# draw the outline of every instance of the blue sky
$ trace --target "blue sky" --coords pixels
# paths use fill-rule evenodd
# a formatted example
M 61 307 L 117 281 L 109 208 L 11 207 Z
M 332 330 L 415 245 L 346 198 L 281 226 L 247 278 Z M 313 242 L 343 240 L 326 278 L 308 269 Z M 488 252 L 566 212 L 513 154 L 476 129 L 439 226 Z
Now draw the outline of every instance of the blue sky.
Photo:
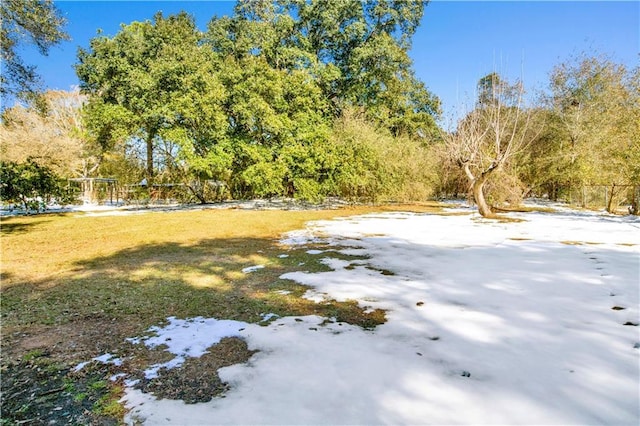
M 451 113 L 457 105 L 471 100 L 477 79 L 494 70 L 512 79 L 522 78 L 529 94 L 544 89 L 550 70 L 557 64 L 580 52 L 597 52 L 609 55 L 614 60 L 631 68 L 640 65 L 640 2 L 579 1 L 450 1 L 434 0 L 426 7 L 422 23 L 414 38 L 411 52 L 417 76 L 443 101 L 445 112 Z M 212 16 L 232 13 L 234 1 L 55 1 L 68 21 L 66 29 L 73 39 L 53 48 L 48 57 L 39 57 L 31 48 L 22 52 L 27 63 L 36 64 L 47 88 L 67 90 L 78 82 L 73 69 L 78 46 L 87 47 L 99 27 L 109 36 L 117 34 L 121 23 L 151 19 L 159 9 L 166 15 L 184 10 L 195 16 L 198 26 L 203 30 Z

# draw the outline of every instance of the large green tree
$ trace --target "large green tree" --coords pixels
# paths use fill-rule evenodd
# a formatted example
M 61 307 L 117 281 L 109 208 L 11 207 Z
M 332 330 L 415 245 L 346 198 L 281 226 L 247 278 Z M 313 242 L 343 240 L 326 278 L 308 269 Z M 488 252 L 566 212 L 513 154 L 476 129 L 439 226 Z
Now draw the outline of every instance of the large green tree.
M 3 0 L 0 4 L 0 59 L 2 70 L 0 74 L 0 93 L 4 98 L 8 95 L 14 95 L 28 101 L 34 101 L 41 88 L 41 82 L 35 66 L 24 63 L 18 52 L 22 44 L 33 44 L 41 54 L 47 55 L 52 46 L 64 40 L 68 40 L 69 36 L 63 29 L 66 22 L 51 0 Z
M 112 146 L 118 139 L 143 140 L 146 147 L 147 180 L 151 182 L 158 169 L 172 169 L 174 180 L 178 175 L 188 182 L 190 178 L 225 180 L 240 195 L 279 195 L 296 192 L 296 163 L 286 153 L 308 152 L 311 144 L 325 139 L 330 123 L 327 119 L 326 104 L 314 79 L 307 69 L 283 69 L 271 67 L 265 55 L 254 51 L 242 53 L 246 46 L 255 46 L 256 41 L 245 41 L 255 36 L 255 23 L 246 22 L 233 29 L 235 37 L 229 37 L 228 18 L 214 20 L 206 37 L 196 29 L 192 18 L 185 14 L 165 18 L 158 14 L 152 22 L 126 24 L 114 38 L 99 37 L 91 41 L 91 50 L 80 52 L 80 62 L 77 67 L 83 89 L 92 95 L 87 111 L 88 127 L 102 146 Z M 160 147 L 167 147 L 161 162 L 153 162 Z
M 312 16 L 326 9 L 341 14 L 353 13 L 339 3 L 257 0 L 238 3 L 233 16 L 213 17 L 204 33 L 197 30 L 191 17 L 184 13 L 166 18 L 159 14 L 153 20 L 125 25 L 115 37 L 99 36 L 92 40 L 90 49 L 80 51 L 77 69 L 84 91 L 90 94 L 86 118 L 88 131 L 99 145 L 109 149 L 142 144 L 146 151 L 146 176 L 149 183 L 167 173 L 174 179 L 179 175 L 184 182 L 197 181 L 200 189 L 204 180 L 224 181 L 234 197 L 294 196 L 309 199 L 338 194 L 346 175 L 336 172 L 344 163 L 339 158 L 347 151 L 331 137 L 338 127 L 333 124 L 347 113 L 369 121 L 384 134 L 401 135 L 415 139 L 433 132 L 439 106 L 436 98 L 413 76 L 407 52 L 410 37 L 422 15 L 423 4 L 411 2 L 354 2 L 357 22 L 351 30 L 363 25 L 366 29 L 343 40 L 329 18 L 318 24 Z M 411 145 L 404 153 L 421 151 Z
M 440 112 L 439 100 L 415 77 L 408 52 L 411 47 L 411 39 L 419 25 L 428 2 L 405 0 L 390 1 L 382 0 L 363 1 L 351 0 L 336 2 L 313 1 L 309 2 L 293 0 L 285 3 L 299 18 L 299 29 L 306 46 L 324 63 L 333 65 L 339 72 L 334 80 L 325 85 L 327 98 L 334 100 L 334 106 L 338 112 L 347 107 L 362 107 L 368 117 L 388 128 L 395 135 L 406 133 L 412 136 L 428 134 L 436 130 L 435 118 Z
M 216 103 L 224 96 L 224 88 L 215 80 L 214 63 L 210 61 L 210 51 L 198 45 L 202 35 L 195 26 L 193 18 L 184 13 L 166 18 L 157 13 L 153 21 L 137 22 L 122 26 L 121 31 L 114 37 L 99 36 L 91 40 L 89 50 L 79 50 L 79 63 L 75 66 L 83 91 L 91 95 L 88 108 L 90 129 L 102 145 L 114 144 L 115 134 L 143 141 L 146 149 L 146 177 L 149 183 L 153 182 L 157 166 L 154 164 L 155 150 L 166 132 L 189 123 L 189 127 L 197 143 L 203 143 L 203 132 L 215 132 L 223 125 L 224 117 L 216 107 Z
M 436 130 L 435 118 L 440 112 L 440 101 L 415 77 L 408 52 L 411 46 L 411 39 L 422 17 L 426 2 L 373 0 L 369 1 L 349 0 L 332 2 L 291 0 L 269 1 L 256 0 L 238 3 L 235 16 L 212 21 L 209 27 L 210 36 L 217 41 L 216 50 L 240 58 L 251 55 L 262 56 L 272 68 L 292 70 L 307 69 L 321 89 L 333 117 L 339 117 L 345 109 L 361 109 L 367 118 L 390 130 L 393 134 L 426 135 Z

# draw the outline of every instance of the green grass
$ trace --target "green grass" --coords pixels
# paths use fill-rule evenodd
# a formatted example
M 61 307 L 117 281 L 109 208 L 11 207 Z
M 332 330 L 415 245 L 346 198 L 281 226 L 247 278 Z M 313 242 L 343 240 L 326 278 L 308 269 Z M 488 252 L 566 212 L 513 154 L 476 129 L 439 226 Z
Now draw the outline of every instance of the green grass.
M 45 351 L 42 349 L 34 349 L 34 350 L 27 352 L 22 358 L 23 361 L 27 362 L 43 356 L 45 355 Z

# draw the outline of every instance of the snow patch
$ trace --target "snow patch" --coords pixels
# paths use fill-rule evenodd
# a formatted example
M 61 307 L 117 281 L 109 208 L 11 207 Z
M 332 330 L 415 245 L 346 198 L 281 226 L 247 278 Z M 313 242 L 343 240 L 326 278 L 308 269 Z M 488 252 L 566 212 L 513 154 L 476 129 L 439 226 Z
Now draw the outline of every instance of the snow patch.
M 150 379 L 158 377 L 159 370 L 164 368 L 169 369 L 181 366 L 185 361 L 187 357 L 199 357 L 206 353 L 208 348 L 220 342 L 223 337 L 240 337 L 242 331 L 248 324 L 238 321 L 198 317 L 187 319 L 178 319 L 174 317 L 168 317 L 169 324 L 163 327 L 154 326 L 147 330 L 155 335 L 126 339 L 135 344 L 143 343 L 149 348 L 164 346 L 166 351 L 174 355 L 174 358 L 166 362 L 152 365 L 145 372 L 145 378 Z
M 116 357 L 109 353 L 107 353 L 94 358 L 91 360 L 100 362 L 104 364 L 112 364 L 116 366 L 121 366 L 123 362 L 122 359 Z M 87 362 L 82 362 L 75 366 L 73 370 L 75 372 L 82 370 L 85 366 L 89 364 L 91 361 L 85 361 Z
M 322 304 L 326 299 L 355 300 L 365 309 L 386 309 L 387 322 L 373 331 L 315 316 L 277 318 L 266 325 L 236 323 L 226 331 L 241 334 L 250 349 L 260 350 L 248 363 L 222 368 L 218 375 L 232 387 L 223 398 L 187 406 L 182 401 L 156 400 L 153 396 L 128 387 L 125 398 L 131 424 L 136 417 L 150 424 L 223 424 L 638 424 L 640 415 L 640 359 L 638 327 L 624 324 L 639 320 L 640 245 L 639 220 L 566 210 L 556 213 L 511 214 L 524 222 L 477 221 L 474 215 L 382 214 L 311 223 L 306 230 L 288 235 L 285 240 L 299 246 L 318 239 L 340 248 L 340 252 L 367 256 L 366 264 L 325 257 L 322 261 L 332 270 L 318 273 L 294 272 L 281 276 L 311 287 L 304 296 Z M 199 341 L 193 332 L 205 323 L 217 324 L 223 321 L 202 318 L 189 320 L 171 320 L 169 326 L 150 330 L 158 334 L 156 344 L 172 345 L 174 340 Z M 203 349 L 171 349 L 178 356 L 191 356 L 211 345 L 209 330 Z M 381 274 L 377 270 L 393 271 L 393 275 Z
M 276 314 L 272 313 L 268 313 L 264 314 L 261 314 L 262 320 L 262 322 L 267 322 L 275 318 L 276 318 L 280 317 Z

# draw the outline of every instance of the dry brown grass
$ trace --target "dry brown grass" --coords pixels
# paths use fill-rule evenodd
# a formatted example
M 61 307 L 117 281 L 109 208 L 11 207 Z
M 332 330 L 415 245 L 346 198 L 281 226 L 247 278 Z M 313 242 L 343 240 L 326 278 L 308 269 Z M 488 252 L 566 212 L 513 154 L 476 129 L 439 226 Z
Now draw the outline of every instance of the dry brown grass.
M 158 325 L 171 315 L 181 318 L 200 316 L 241 320 L 256 323 L 263 322 L 262 314 L 271 312 L 281 316 L 315 314 L 364 327 L 373 327 L 385 321 L 385 311 L 366 312 L 355 301 L 315 303 L 301 297 L 307 288 L 292 281 L 279 279 L 283 273 L 299 270 L 320 271 L 328 269 L 317 256 L 306 253 L 307 248 L 284 248 L 277 242 L 284 232 L 303 228 L 308 221 L 385 211 L 437 212 L 437 204 L 373 206 L 321 211 L 260 211 L 226 210 L 183 211 L 166 213 L 154 212 L 125 216 L 100 217 L 71 214 L 7 218 L 0 224 L 2 248 L 0 299 L 3 383 L 20 383 L 21 387 L 2 402 L 3 412 L 26 410 L 24 416 L 49 422 L 59 406 L 76 417 L 64 417 L 62 423 L 74 418 L 80 423 L 93 423 L 87 418 L 114 421 L 122 420 L 123 409 L 118 403 L 120 387 L 104 379 L 115 373 L 100 365 L 95 377 L 69 370 L 78 363 L 108 352 L 128 359 L 124 370 L 134 378 L 163 353 L 127 343 L 125 338 L 142 335 L 151 325 Z M 143 381 L 144 386 L 163 396 L 196 402 L 211 397 L 211 383 L 216 384 L 216 392 L 223 392 L 227 385 L 216 379 L 219 366 L 248 359 L 253 353 L 240 344 L 226 348 L 220 358 L 204 357 L 166 375 L 160 383 Z M 90 394 L 85 392 L 96 379 L 106 388 Z M 35 397 L 53 388 L 52 399 L 43 402 Z M 264 264 L 263 269 L 243 274 L 242 268 Z M 45 378 L 32 374 L 45 367 L 51 371 Z M 341 256 L 329 251 L 322 256 Z M 64 384 L 71 389 L 58 392 Z
M 326 270 L 319 257 L 307 254 L 304 248 L 288 249 L 279 245 L 278 240 L 285 232 L 302 228 L 309 221 L 385 211 L 437 212 L 439 205 L 426 203 L 422 205 L 365 206 L 323 211 L 273 211 L 209 210 L 162 213 L 154 212 L 124 216 L 100 217 L 70 214 L 7 218 L 2 220 L 2 264 L 1 303 L 3 351 L 33 350 L 41 342 L 46 346 L 55 346 L 66 354 L 62 358 L 78 359 L 104 352 L 127 336 L 139 332 L 171 315 L 179 317 L 204 316 L 259 322 L 263 313 L 273 312 L 279 315 L 317 314 L 368 327 L 384 322 L 384 312 L 365 313 L 355 302 L 336 302 L 317 304 L 302 298 L 306 288 L 296 283 L 278 278 L 284 273 L 298 270 L 317 271 Z M 246 274 L 241 269 L 255 265 L 264 265 L 263 269 Z M 107 328 L 98 344 L 94 327 Z M 288 258 L 278 257 L 286 251 Z
M 339 215 L 336 211 L 302 212 L 211 210 L 201 211 L 162 213 L 156 212 L 125 216 L 93 217 L 71 214 L 59 216 L 48 215 L 5 219 L 2 224 L 2 257 L 3 289 L 18 283 L 31 283 L 58 279 L 73 273 L 79 262 L 111 256 L 121 251 L 135 247 L 160 245 L 170 243 L 176 246 L 173 255 L 176 259 L 185 254 L 176 248 L 192 246 L 203 240 L 248 239 L 274 239 L 287 230 L 302 227 L 307 220 L 326 219 Z M 114 267 L 122 266 L 117 262 Z
M 306 222 L 344 216 L 386 211 L 436 212 L 440 209 L 438 203 L 406 204 L 383 206 L 361 206 L 335 210 L 307 211 L 268 211 L 212 210 L 176 212 L 152 212 L 134 215 L 95 217 L 72 214 L 17 217 L 3 219 L 0 228 L 2 235 L 2 280 L 1 287 L 5 289 L 16 284 L 27 283 L 53 284 L 78 271 L 78 264 L 92 259 L 105 258 L 135 247 L 148 247 L 169 244 L 173 246 L 169 257 L 178 260 L 190 254 L 178 248 L 193 246 L 204 240 L 246 240 L 264 240 L 271 243 L 285 232 L 303 227 Z M 249 263 L 263 260 L 255 253 L 252 258 L 246 253 L 240 253 Z M 114 268 L 120 267 L 122 262 L 130 263 L 132 259 L 123 258 L 114 263 Z M 252 248 L 247 246 L 245 252 Z

